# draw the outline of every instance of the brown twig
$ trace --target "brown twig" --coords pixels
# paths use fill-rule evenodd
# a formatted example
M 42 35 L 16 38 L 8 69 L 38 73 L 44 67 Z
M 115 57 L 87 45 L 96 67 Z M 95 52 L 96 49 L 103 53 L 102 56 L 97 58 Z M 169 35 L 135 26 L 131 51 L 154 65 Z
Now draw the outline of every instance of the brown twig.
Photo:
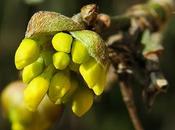
M 123 99 L 124 102 L 127 108 L 132 122 L 135 128 L 135 130 L 144 130 L 140 120 L 138 116 L 136 107 L 134 101 L 133 96 L 133 92 L 131 87 L 129 86 L 128 85 L 126 82 L 122 81 L 120 81 L 120 89 Z
M 81 13 L 72 18 L 78 22 L 83 23 L 87 29 L 94 30 L 102 36 L 104 40 L 108 40 L 108 48 L 109 58 L 117 73 L 119 78 L 121 94 L 128 110 L 130 117 L 135 128 L 135 130 L 144 130 L 140 120 L 138 116 L 136 107 L 134 101 L 133 95 L 133 91 L 128 81 L 130 80 L 126 76 L 131 75 L 137 79 L 140 76 L 134 76 L 138 74 L 143 76 L 144 82 L 149 82 L 153 83 L 157 85 L 157 80 L 160 87 L 163 88 L 167 83 L 166 78 L 159 78 L 162 73 L 157 73 L 157 69 L 153 70 L 153 74 L 149 76 L 150 70 L 147 66 L 147 61 L 148 63 L 149 58 L 141 54 L 148 45 L 149 47 L 150 40 L 151 39 L 147 38 L 149 42 L 143 46 L 142 40 L 144 32 L 148 29 L 150 33 L 161 31 L 160 30 L 172 11 L 173 0 L 172 1 L 162 0 L 159 1 L 155 0 L 150 0 L 148 3 L 137 5 L 130 8 L 127 12 L 122 15 L 114 17 L 111 17 L 105 14 L 98 14 L 97 7 L 93 4 L 85 6 L 81 9 Z M 154 101 L 154 98 L 157 93 L 155 86 L 151 85 L 151 89 L 147 87 L 147 83 L 143 86 L 146 88 L 145 96 L 148 101 Z M 143 82 L 141 78 L 139 82 Z M 115 35 L 112 40 L 112 35 Z M 154 67 L 152 64 L 150 68 Z M 151 42 L 152 43 L 156 44 L 155 42 Z

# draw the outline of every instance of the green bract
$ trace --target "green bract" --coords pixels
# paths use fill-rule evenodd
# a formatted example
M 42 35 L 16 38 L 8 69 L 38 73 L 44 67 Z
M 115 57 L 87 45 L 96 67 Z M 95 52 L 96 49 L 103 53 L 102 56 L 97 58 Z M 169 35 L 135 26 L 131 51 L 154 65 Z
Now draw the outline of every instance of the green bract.
M 24 82 L 28 83 L 28 84 L 24 92 L 24 100 L 27 107 L 29 109 L 32 111 L 36 111 L 38 106 L 43 99 L 43 97 L 47 94 L 51 101 L 57 104 L 65 104 L 68 102 L 72 102 L 72 110 L 77 116 L 81 116 L 87 112 L 90 108 L 92 106 L 94 94 L 99 95 L 104 91 L 105 87 L 106 78 L 106 74 L 108 67 L 108 63 L 106 51 L 106 47 L 103 41 L 99 35 L 95 32 L 86 29 L 80 24 L 76 22 L 69 18 L 59 14 L 51 12 L 39 12 L 34 15 L 29 22 L 26 34 L 26 38 L 31 40 L 32 42 L 24 45 L 27 48 L 33 48 L 33 44 L 42 52 L 37 54 L 37 58 L 32 58 L 32 62 L 29 57 L 24 59 L 29 65 L 28 66 L 24 65 L 16 68 L 24 68 L 22 77 L 23 77 Z M 27 56 L 33 55 L 30 51 L 26 52 L 22 47 L 18 47 L 17 53 L 19 49 L 21 53 L 23 50 Z M 20 59 L 20 55 L 18 55 L 18 59 Z
M 108 63 L 106 48 L 105 44 L 100 36 L 95 32 L 88 30 L 80 30 L 82 31 L 77 31 L 71 32 L 72 36 L 76 39 L 82 42 L 87 49 L 89 53 L 90 57 L 91 56 L 99 63 L 105 68 L 106 67 Z

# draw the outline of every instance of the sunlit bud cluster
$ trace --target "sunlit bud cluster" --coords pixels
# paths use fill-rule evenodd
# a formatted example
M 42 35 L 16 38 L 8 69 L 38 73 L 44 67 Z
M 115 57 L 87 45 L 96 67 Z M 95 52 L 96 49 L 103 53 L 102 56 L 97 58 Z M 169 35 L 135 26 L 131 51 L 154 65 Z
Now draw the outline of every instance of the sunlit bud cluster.
M 81 116 L 87 112 L 91 107 L 93 103 L 94 95 L 100 95 L 104 90 L 106 79 L 107 65 L 104 65 L 99 58 L 94 55 L 91 51 L 93 50 L 97 50 L 99 46 L 93 45 L 89 48 L 86 43 L 80 39 L 78 39 L 70 33 L 66 32 L 58 32 L 51 38 L 50 42 L 44 43 L 39 43 L 38 39 L 32 38 L 34 39 L 25 38 L 21 43 L 16 52 L 15 57 L 15 64 L 17 69 L 22 70 L 22 76 L 23 82 L 27 84 L 27 86 L 24 91 L 24 101 L 27 108 L 31 111 L 36 111 L 43 98 L 47 94 L 49 98 L 53 103 L 58 104 L 65 104 L 69 101 L 72 105 L 72 110 L 77 116 Z M 93 41 L 95 37 L 92 37 Z

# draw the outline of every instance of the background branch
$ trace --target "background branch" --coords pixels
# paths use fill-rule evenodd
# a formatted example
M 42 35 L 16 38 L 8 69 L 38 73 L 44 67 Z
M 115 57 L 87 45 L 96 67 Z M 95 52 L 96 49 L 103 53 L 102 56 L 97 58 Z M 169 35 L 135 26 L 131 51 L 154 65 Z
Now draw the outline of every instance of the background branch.
M 116 71 L 119 76 L 119 80 L 120 88 L 124 103 L 125 103 L 129 113 L 132 122 L 136 130 L 144 130 L 140 120 L 138 116 L 136 107 L 134 101 L 133 95 L 133 91 L 130 85 L 130 80 L 128 76 L 134 77 L 136 79 L 141 76 L 144 80 L 143 89 L 144 96 L 143 94 L 143 101 L 145 100 L 146 106 L 151 106 L 147 104 L 153 104 L 155 97 L 158 93 L 163 90 L 158 88 L 167 88 L 168 83 L 166 79 L 161 71 L 160 67 L 160 63 L 156 61 L 156 70 L 155 68 L 155 64 L 148 65 L 150 60 L 154 62 L 155 57 L 159 58 L 159 52 L 163 52 L 163 47 L 161 46 L 161 42 L 160 36 L 158 42 L 156 41 L 154 36 L 155 32 L 162 34 L 161 30 L 163 26 L 167 21 L 171 15 L 173 8 L 173 1 L 169 0 L 170 1 L 162 0 L 150 0 L 148 3 L 136 5 L 132 7 L 125 13 L 120 17 L 116 17 L 110 18 L 111 22 L 109 27 L 106 28 L 107 32 L 102 29 L 101 34 L 104 38 L 104 39 L 108 38 L 108 51 L 110 60 Z M 149 50 L 147 54 L 152 54 L 150 55 L 145 55 L 145 50 Z M 142 75 L 137 77 L 138 71 Z M 110 37 L 110 36 L 115 34 L 115 37 Z M 161 80 L 161 84 L 156 82 Z M 155 45 L 154 47 L 151 45 Z
M 134 101 L 133 96 L 133 92 L 130 86 L 128 86 L 128 84 L 126 82 L 122 81 L 120 81 L 120 89 L 123 99 L 124 102 L 127 108 L 132 122 L 134 126 L 135 130 L 144 130 L 140 120 L 138 116 L 136 107 Z

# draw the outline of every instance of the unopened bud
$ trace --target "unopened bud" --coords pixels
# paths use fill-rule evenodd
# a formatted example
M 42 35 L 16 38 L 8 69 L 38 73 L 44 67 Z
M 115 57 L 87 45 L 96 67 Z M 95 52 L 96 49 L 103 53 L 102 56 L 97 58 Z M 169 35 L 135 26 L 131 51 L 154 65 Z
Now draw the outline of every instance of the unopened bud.
M 72 59 L 74 63 L 81 64 L 87 61 L 89 58 L 90 57 L 87 49 L 80 41 L 76 40 L 73 41 L 73 42 L 71 54 L 72 54 Z
M 63 103 L 64 103 L 68 102 L 71 98 L 71 97 L 77 89 L 79 85 L 78 80 L 76 78 L 72 77 L 71 78 L 71 86 L 67 93 L 66 93 L 64 97 L 61 98 L 63 99 L 61 99 Z
M 58 52 L 54 54 L 53 57 L 53 63 L 56 69 L 62 70 L 66 68 L 69 64 L 70 62 L 70 58 L 69 54 L 62 52 Z
M 44 97 L 47 92 L 47 91 L 49 87 L 50 82 L 50 78 L 51 78 L 54 72 L 55 71 L 53 66 L 51 65 L 49 66 L 48 66 L 44 72 L 40 75 L 32 80 L 28 85 L 24 91 L 24 99 L 26 107 L 31 111 L 36 111 L 38 106 Z
M 55 34 L 52 40 L 52 44 L 55 50 L 60 51 L 67 53 L 70 53 L 72 41 L 73 40 L 72 36 L 66 33 L 60 32 L 61 33 L 57 33 L 56 36 Z
M 92 58 L 90 59 L 86 62 L 82 64 L 81 64 L 79 69 L 80 71 L 80 73 L 84 79 L 87 84 L 89 88 L 93 88 L 94 84 L 95 86 L 98 80 L 101 75 L 100 75 L 102 70 L 103 70 L 102 66 L 98 63 L 97 63 L 95 59 Z
M 22 74 L 22 78 L 24 83 L 29 83 L 31 80 L 37 76 L 43 71 L 44 67 L 43 58 L 39 57 L 41 58 L 38 58 L 38 60 L 29 65 L 25 67 L 24 68 Z
M 106 77 L 107 73 L 106 75 L 106 70 L 103 70 L 100 72 L 100 76 L 96 83 L 96 85 L 94 85 L 92 89 L 93 89 L 94 93 L 97 95 L 101 95 L 104 90 L 106 81 Z
M 69 90 L 71 86 L 70 77 L 70 73 L 67 71 L 60 71 L 56 73 L 51 80 L 50 86 L 49 88 L 48 95 L 51 101 L 52 101 L 57 104 L 61 104 L 62 103 L 61 99 Z
M 72 105 L 72 110 L 76 115 L 80 117 L 84 115 L 91 107 L 93 103 L 93 94 L 89 89 L 85 88 L 81 88 L 77 91 L 76 92 L 73 98 Z
M 35 61 L 39 56 L 40 51 L 39 47 L 35 41 L 31 39 L 26 39 L 22 40 L 22 41 L 16 52 L 15 57 L 15 64 L 17 69 L 21 69 Z

